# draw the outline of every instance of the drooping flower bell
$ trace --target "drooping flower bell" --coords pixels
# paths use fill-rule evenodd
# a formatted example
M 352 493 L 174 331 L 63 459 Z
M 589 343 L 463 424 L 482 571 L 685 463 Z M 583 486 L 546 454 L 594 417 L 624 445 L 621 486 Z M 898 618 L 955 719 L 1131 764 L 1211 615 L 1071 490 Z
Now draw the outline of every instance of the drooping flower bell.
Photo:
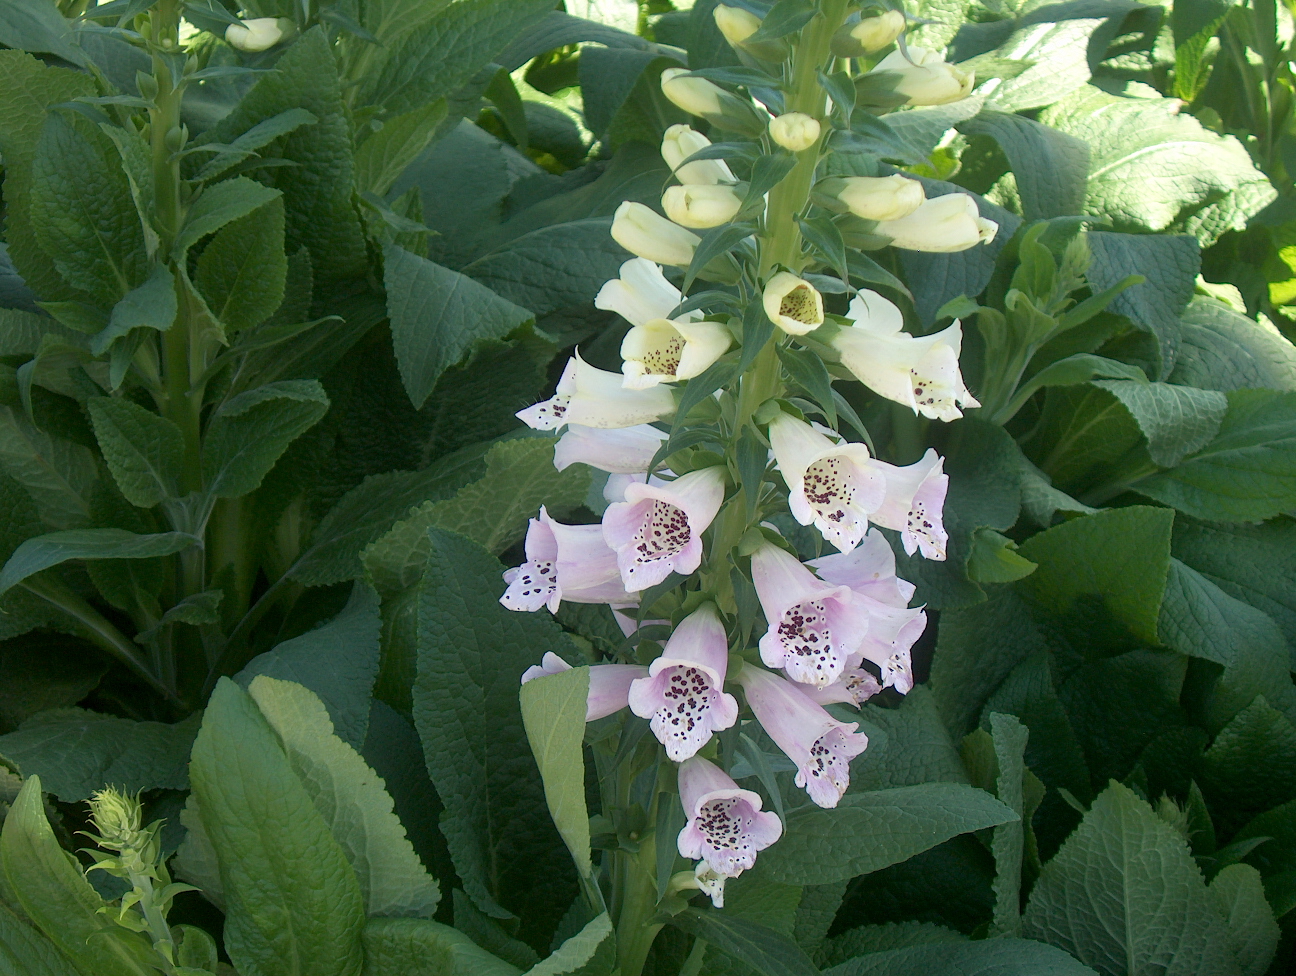
M 744 198 L 743 187 L 720 184 L 685 184 L 667 187 L 662 198 L 662 207 L 671 221 L 684 227 L 696 229 L 707 229 L 729 222 L 737 215 L 742 206 Z
M 668 389 L 657 387 L 640 390 L 624 389 L 622 375 L 598 369 L 585 363 L 577 353 L 568 362 L 560 379 L 553 397 L 518 412 L 516 416 L 531 428 L 539 430 L 555 430 L 569 423 L 604 429 L 626 428 L 646 424 L 674 412 L 674 400 Z
M 797 767 L 796 785 L 806 790 L 812 801 L 824 808 L 835 808 L 849 785 L 849 762 L 867 748 L 868 736 L 858 730 L 858 723 L 840 723 L 792 683 L 768 671 L 750 665 L 743 668 L 736 679 L 743 687 L 747 701 L 764 730 Z
M 918 462 L 907 466 L 895 466 L 874 459 L 870 464 L 885 476 L 886 496 L 872 516 L 873 521 L 883 527 L 899 531 L 907 555 L 919 549 L 924 558 L 940 561 L 946 559 L 948 536 L 943 524 L 943 509 L 950 477 L 943 473 L 943 459 L 930 447 Z
M 905 51 L 895 50 L 860 79 L 856 84 L 866 92 L 875 89 L 885 90 L 905 99 L 907 104 L 915 106 L 934 106 L 958 101 L 969 96 L 975 84 L 974 72 L 946 62 L 938 52 L 910 44 Z
M 742 789 L 721 769 L 705 759 L 694 757 L 680 765 L 678 780 L 681 802 L 689 821 L 678 836 L 677 847 L 681 856 L 690 859 L 702 859 L 714 874 L 726 877 L 736 877 L 753 866 L 758 853 L 776 842 L 782 834 L 782 823 L 775 813 L 762 811 L 762 800 L 758 793 Z
M 998 231 L 998 223 L 981 216 L 976 201 L 967 193 L 952 193 L 926 200 L 909 212 L 894 219 L 881 219 L 871 233 L 890 239 L 891 246 L 909 250 L 937 253 L 951 253 L 968 249 L 978 244 L 992 242 Z
M 861 219 L 877 221 L 892 221 L 908 216 L 922 206 L 926 199 L 924 188 L 919 181 L 897 174 L 884 177 L 832 177 L 819 181 L 814 188 L 814 198 L 825 206 L 838 211 L 844 208 Z
M 616 429 L 598 429 L 570 423 L 554 447 L 554 467 L 560 471 L 575 463 L 583 463 L 610 474 L 630 475 L 646 471 L 660 446 L 667 437 L 667 433 L 649 425 L 645 425 Z
M 980 405 L 965 386 L 959 368 L 962 334 L 959 321 L 937 334 L 919 337 L 903 331 L 903 315 L 895 305 L 875 292 L 861 289 L 849 306 L 848 315 L 854 325 L 842 329 L 829 341 L 841 356 L 842 364 L 858 379 L 875 392 L 932 419 L 952 421 L 962 417 L 961 407 L 975 407 Z
M 697 185 L 712 184 L 732 184 L 738 181 L 723 159 L 697 160 L 685 163 L 690 157 L 713 144 L 707 137 L 684 124 L 677 124 L 669 127 L 664 134 L 661 150 L 661 155 L 680 183 Z
M 764 132 L 766 124 L 751 102 L 721 88 L 707 79 L 692 75 L 688 68 L 670 67 L 661 72 L 660 85 L 664 96 L 683 111 L 704 118 L 718 128 L 754 136 Z
M 896 40 L 905 29 L 906 21 L 903 11 L 889 10 L 877 15 L 863 18 L 843 25 L 834 35 L 831 46 L 833 53 L 842 58 L 861 57 L 881 50 Z
M 696 248 L 701 239 L 690 231 L 673 223 L 641 203 L 626 200 L 615 211 L 610 234 L 616 242 L 631 253 L 655 263 L 686 268 L 691 262 Z
M 629 703 L 632 713 L 649 720 L 652 731 L 663 744 L 670 759 L 679 762 L 690 758 L 711 739 L 713 733 L 732 727 L 738 716 L 737 699 L 723 690 L 728 658 L 728 644 L 724 627 L 713 604 L 707 603 L 684 619 L 673 632 L 660 656 L 650 664 L 648 676 L 637 680 L 630 688 Z
M 610 547 L 616 551 L 622 579 L 627 591 L 637 592 L 661 582 L 673 571 L 686 575 L 697 570 L 702 558 L 702 534 L 714 518 L 723 500 L 726 469 L 721 465 L 690 472 L 664 485 L 636 483 L 626 486 L 624 502 L 609 505 L 602 522 L 604 537 Z
M 266 50 L 295 35 L 297 31 L 295 22 L 287 18 L 270 18 L 250 18 L 239 24 L 232 24 L 227 27 L 225 33 L 225 41 L 237 50 L 247 53 L 258 53 Z
M 562 602 L 627 605 L 636 602 L 622 587 L 615 552 L 608 547 L 599 525 L 566 525 L 553 520 L 542 505 L 538 518 L 530 519 L 525 542 L 526 563 L 505 572 L 504 579 L 508 586 L 500 601 L 508 609 L 518 611 L 534 611 L 545 605 L 554 613 Z
M 809 282 L 789 272 L 777 272 L 769 281 L 763 290 L 762 301 L 766 314 L 771 321 L 786 333 L 793 335 L 806 335 L 822 326 L 824 321 L 822 296 Z
M 751 555 L 752 578 L 768 624 L 768 629 L 759 642 L 761 658 L 768 667 L 784 669 L 789 677 L 800 683 L 822 687 L 836 682 L 855 654 L 869 627 L 869 617 L 848 586 L 830 584 L 818 578 L 792 555 L 775 545 L 766 542 Z
M 587 696 L 587 711 L 585 721 L 590 722 L 611 715 L 627 706 L 629 689 L 632 683 L 646 674 L 648 669 L 640 665 L 597 664 L 589 667 L 589 690 Z M 571 670 L 572 666 L 552 651 L 543 656 L 541 665 L 533 665 L 524 672 L 521 678 L 522 684 L 538 678 Z
M 777 466 L 789 488 L 788 504 L 792 514 L 801 525 L 813 525 L 842 552 L 851 549 L 863 538 L 872 512 L 882 505 L 886 491 L 885 478 L 869 464 L 871 460 L 867 447 L 860 443 L 839 443 L 809 425 L 781 411 L 769 425 L 769 434 Z
M 810 148 L 818 142 L 821 132 L 821 124 L 811 116 L 798 112 L 789 112 L 772 119 L 769 125 L 769 133 L 772 140 L 779 146 L 792 152 L 800 152 Z

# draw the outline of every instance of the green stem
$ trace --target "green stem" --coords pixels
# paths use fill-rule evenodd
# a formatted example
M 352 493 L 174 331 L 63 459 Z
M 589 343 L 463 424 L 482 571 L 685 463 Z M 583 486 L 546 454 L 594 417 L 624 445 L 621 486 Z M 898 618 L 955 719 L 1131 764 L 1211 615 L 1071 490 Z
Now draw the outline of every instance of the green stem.
M 650 922 L 656 912 L 657 890 L 654 870 L 650 870 L 656 859 L 655 834 L 649 834 L 641 841 L 638 854 L 619 854 L 623 861 L 623 895 L 617 927 L 617 945 L 620 976 L 640 976 L 649 951 L 663 924 Z

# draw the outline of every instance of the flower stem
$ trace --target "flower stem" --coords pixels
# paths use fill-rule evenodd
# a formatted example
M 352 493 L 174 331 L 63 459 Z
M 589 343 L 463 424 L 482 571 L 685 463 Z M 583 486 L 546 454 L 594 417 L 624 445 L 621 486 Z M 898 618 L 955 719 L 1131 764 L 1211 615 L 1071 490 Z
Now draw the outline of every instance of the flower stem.
M 620 976 L 640 976 L 649 952 L 662 924 L 650 921 L 656 913 L 657 889 L 654 873 L 650 868 L 656 861 L 656 836 L 648 833 L 640 843 L 639 849 L 636 855 L 623 854 L 624 863 L 622 903 L 617 926 L 617 947 Z

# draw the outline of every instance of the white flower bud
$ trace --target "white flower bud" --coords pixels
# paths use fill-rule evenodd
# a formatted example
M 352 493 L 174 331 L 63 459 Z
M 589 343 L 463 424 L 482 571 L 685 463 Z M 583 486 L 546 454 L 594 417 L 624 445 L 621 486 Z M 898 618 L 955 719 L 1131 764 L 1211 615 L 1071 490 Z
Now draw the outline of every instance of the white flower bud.
M 703 78 L 691 76 L 687 68 L 673 67 L 662 71 L 660 82 L 663 93 L 674 105 L 691 114 L 702 117 L 720 128 L 756 136 L 764 131 L 766 123 L 749 100 L 738 97 Z
M 849 36 L 857 42 L 866 54 L 879 51 L 895 41 L 905 29 L 905 16 L 901 11 L 891 10 L 877 16 L 864 18 L 849 28 Z
M 681 183 L 698 185 L 738 182 L 723 159 L 701 160 L 681 165 L 689 157 L 711 145 L 710 139 L 686 125 L 678 124 L 670 127 L 665 132 L 661 148 L 662 157 Z
M 733 219 L 741 207 L 744 196 L 732 185 L 693 185 L 671 186 L 665 192 L 662 198 L 662 206 L 670 220 L 682 226 L 696 229 L 716 227 Z
M 256 18 L 243 21 L 242 25 L 231 25 L 226 28 L 225 41 L 236 49 L 246 53 L 257 53 L 269 49 L 292 35 L 297 30 L 294 22 L 286 18 Z
M 771 321 L 788 334 L 803 335 L 811 332 L 823 325 L 824 319 L 822 295 L 808 282 L 789 272 L 779 272 L 772 277 L 765 287 L 762 298 L 764 310 Z
M 912 45 L 908 50 L 908 58 L 899 50 L 893 52 L 863 77 L 862 81 L 875 83 L 905 98 L 910 105 L 923 106 L 947 104 L 967 97 L 975 85 L 975 75 L 947 62 L 936 52 Z
M 686 267 L 691 263 L 694 251 L 700 240 L 698 236 L 661 216 L 644 205 L 636 202 L 626 201 L 621 204 L 615 213 L 611 231 L 612 238 L 628 251 L 655 263 L 681 267 Z
M 772 119 L 769 125 L 769 133 L 774 142 L 783 148 L 793 152 L 800 152 L 816 144 L 820 135 L 821 127 L 819 122 L 806 114 L 795 112 L 790 112 Z
M 896 174 L 888 177 L 848 177 L 840 179 L 844 185 L 836 194 L 837 200 L 853 214 L 863 219 L 881 221 L 895 220 L 910 215 L 925 202 L 925 193 L 920 182 Z
M 761 27 L 761 19 L 744 9 L 717 4 L 713 11 L 713 17 L 718 28 L 727 41 L 734 47 L 739 47 Z
M 954 193 L 928 200 L 906 217 L 879 222 L 872 233 L 888 237 L 893 246 L 910 250 L 943 253 L 965 250 L 979 243 L 988 243 L 994 239 L 998 229 L 997 223 L 981 217 L 975 200 L 967 193 Z

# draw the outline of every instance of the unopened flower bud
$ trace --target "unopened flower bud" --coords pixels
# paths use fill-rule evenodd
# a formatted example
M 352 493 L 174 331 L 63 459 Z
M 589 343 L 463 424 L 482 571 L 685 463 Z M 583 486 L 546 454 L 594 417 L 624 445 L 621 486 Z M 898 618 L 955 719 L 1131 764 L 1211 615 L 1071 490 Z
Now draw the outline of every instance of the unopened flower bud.
M 857 22 L 844 25 L 837 31 L 832 40 L 832 52 L 840 57 L 857 57 L 879 51 L 891 44 L 903 33 L 906 23 L 904 13 L 892 9 L 879 15 L 863 18 Z
M 872 70 L 857 80 L 857 88 L 865 95 L 875 91 L 891 93 L 909 105 L 924 106 L 947 104 L 967 97 L 975 85 L 975 74 L 945 62 L 938 52 L 910 45 L 907 58 L 904 52 L 897 50 L 886 57 Z
M 133 846 L 139 838 L 142 822 L 142 809 L 137 797 L 121 793 L 111 786 L 92 795 L 89 802 L 92 822 L 98 833 L 101 844 L 109 849 L 118 850 Z
M 700 116 L 719 128 L 758 136 L 766 125 L 750 101 L 740 98 L 703 78 L 691 76 L 687 68 L 667 68 L 662 72 L 660 84 L 664 95 L 676 106 L 693 115 Z
M 803 335 L 811 332 L 823 325 L 824 319 L 822 295 L 808 282 L 789 272 L 779 272 L 771 278 L 764 290 L 762 298 L 764 310 L 771 321 L 788 334 Z
M 717 4 L 713 11 L 714 20 L 718 28 L 728 42 L 735 47 L 739 47 L 761 27 L 761 19 L 750 12 L 741 8 Z
M 981 217 L 975 200 L 967 193 L 953 193 L 928 200 L 908 215 L 899 219 L 882 221 L 874 229 L 875 234 L 889 238 L 892 245 L 903 249 L 941 253 L 957 252 L 993 240 L 998 230 L 998 223 Z
M 926 200 L 921 182 L 896 174 L 888 177 L 835 177 L 824 180 L 815 186 L 814 197 L 816 201 L 839 211 L 843 208 L 862 219 L 878 221 L 899 219 L 915 211 Z
M 661 216 L 643 204 L 627 200 L 620 205 L 615 213 L 611 231 L 613 239 L 628 251 L 655 263 L 681 267 L 686 267 L 691 263 L 694 251 L 700 240 L 698 236 Z
M 816 144 L 820 135 L 821 127 L 819 122 L 806 114 L 795 112 L 790 112 L 772 119 L 769 125 L 769 133 L 774 142 L 781 147 L 793 152 L 800 152 Z
M 684 164 L 684 160 L 711 145 L 710 139 L 686 125 L 679 124 L 669 127 L 665 132 L 661 148 L 662 157 L 681 183 L 698 185 L 705 184 L 734 183 L 736 179 L 725 162 L 719 159 L 709 160 L 700 160 Z
M 236 49 L 246 53 L 258 53 L 270 48 L 293 35 L 297 31 L 294 22 L 286 18 L 256 18 L 246 20 L 240 25 L 231 25 L 226 29 L 225 38 L 226 42 Z
M 662 206 L 670 220 L 684 227 L 699 229 L 715 227 L 732 220 L 742 206 L 743 194 L 734 186 L 705 184 L 673 186 L 668 188 L 662 198 Z

